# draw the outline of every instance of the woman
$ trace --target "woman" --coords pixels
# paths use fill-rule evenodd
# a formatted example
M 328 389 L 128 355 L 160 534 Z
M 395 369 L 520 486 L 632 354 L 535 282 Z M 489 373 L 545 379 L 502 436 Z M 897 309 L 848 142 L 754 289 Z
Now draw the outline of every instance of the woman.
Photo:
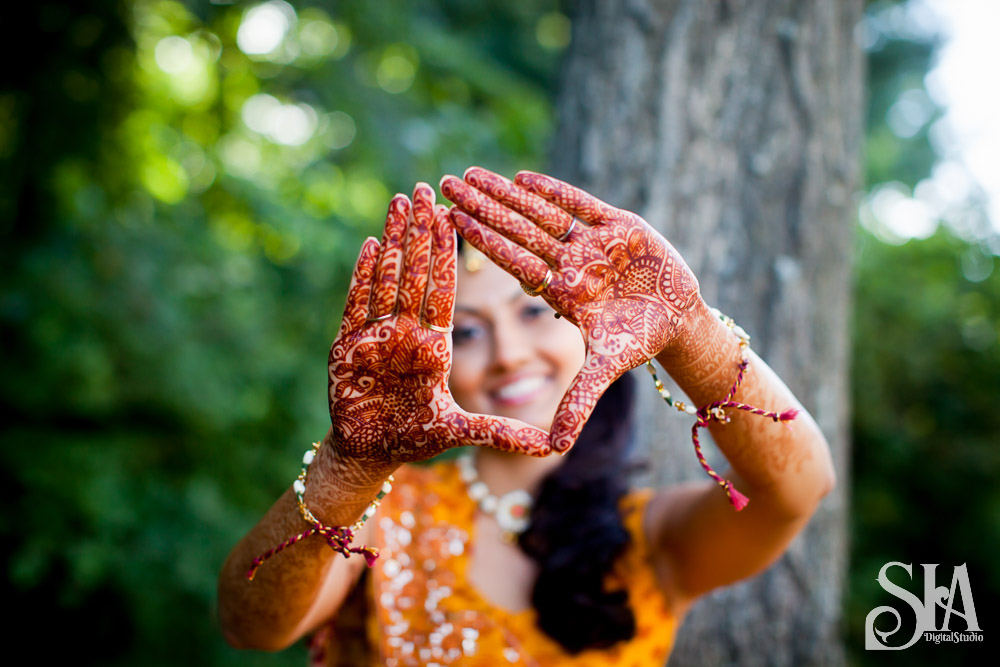
M 384 548 L 372 571 L 367 624 L 376 664 L 494 664 L 503 660 L 518 664 L 663 664 L 679 621 L 697 596 L 761 571 L 780 555 L 833 485 L 833 469 L 825 439 L 804 411 L 794 418 L 796 399 L 768 367 L 747 349 L 741 330 L 711 312 L 699 295 L 697 280 L 671 245 L 639 218 L 545 175 L 522 172 L 515 183 L 475 167 L 462 180 L 445 176 L 440 189 L 456 206 L 435 208 L 433 190 L 419 183 L 411 201 L 399 194 L 390 206 L 382 242 L 365 241 L 352 279 L 343 324 L 329 356 L 332 428 L 309 468 L 303 502 L 325 526 L 346 526 L 355 521 L 392 473 L 398 478 L 376 517 L 358 529 L 353 542 Z M 232 552 L 220 577 L 220 614 L 228 640 L 236 646 L 278 650 L 326 624 L 342 606 L 366 567 L 362 557 L 341 558 L 319 539 L 305 539 L 268 559 L 252 582 L 245 577 L 248 563 L 308 528 L 290 489 Z M 709 429 L 733 468 L 727 478 L 646 493 L 625 493 L 622 458 L 630 389 L 619 376 L 655 357 L 701 410 L 674 403 Z M 463 445 L 478 445 L 476 458 L 419 469 L 399 466 Z M 492 264 L 467 249 L 458 262 L 452 226 Z M 569 451 L 595 410 L 595 417 L 570 456 L 546 456 Z M 332 635 L 324 630 L 314 644 L 333 649 Z M 517 521 L 532 503 L 530 528 Z

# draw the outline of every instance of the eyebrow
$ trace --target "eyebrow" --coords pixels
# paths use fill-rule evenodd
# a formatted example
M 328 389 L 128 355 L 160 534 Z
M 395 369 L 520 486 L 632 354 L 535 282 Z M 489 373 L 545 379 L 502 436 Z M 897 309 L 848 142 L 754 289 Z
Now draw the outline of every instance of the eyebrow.
M 479 309 L 474 307 L 458 305 L 456 303 L 455 312 L 463 312 L 475 315 L 479 315 L 482 311 Z M 508 297 L 507 302 L 509 304 L 518 300 L 524 293 L 521 289 L 512 290 L 512 294 Z

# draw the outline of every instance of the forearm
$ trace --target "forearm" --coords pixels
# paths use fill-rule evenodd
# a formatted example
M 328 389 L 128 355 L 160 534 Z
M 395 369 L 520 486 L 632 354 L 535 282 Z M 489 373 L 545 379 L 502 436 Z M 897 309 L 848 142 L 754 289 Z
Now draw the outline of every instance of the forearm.
M 834 485 L 834 470 L 827 443 L 815 422 L 777 375 L 751 351 L 749 355 L 749 367 L 734 399 L 768 411 L 781 412 L 791 407 L 800 410 L 795 420 L 783 423 L 731 408 L 724 410 L 731 421 L 727 424 L 712 422 L 709 427 L 714 439 L 735 471 L 734 481 L 741 491 L 757 502 L 767 503 L 783 514 L 794 516 L 812 512 L 816 504 Z M 689 324 L 676 342 L 657 356 L 657 360 L 697 407 L 726 398 L 734 382 L 741 357 L 738 338 L 699 300 L 690 316 Z
M 289 487 L 260 521 L 234 548 L 223 567 L 219 582 L 219 616 L 227 640 L 236 647 L 275 650 L 289 645 L 335 611 L 352 584 L 360 556 L 354 556 L 349 560 L 334 552 L 321 537 L 314 536 L 299 542 L 268 559 L 257 571 L 252 582 L 246 577 L 254 558 L 308 529 L 310 525 L 300 516 L 294 492 Z M 310 468 L 305 498 L 307 505 L 320 522 L 330 526 L 349 525 L 355 522 L 377 493 L 395 465 L 362 463 L 338 458 L 329 442 L 324 442 Z

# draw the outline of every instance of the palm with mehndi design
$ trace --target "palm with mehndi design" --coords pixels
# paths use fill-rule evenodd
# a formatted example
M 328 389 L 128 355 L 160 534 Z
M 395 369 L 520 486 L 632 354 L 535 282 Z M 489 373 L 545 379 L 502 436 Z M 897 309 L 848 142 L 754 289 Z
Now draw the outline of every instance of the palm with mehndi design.
M 549 270 L 553 273 L 541 296 L 560 314 L 578 325 L 588 347 L 584 365 L 561 401 L 551 428 L 551 442 L 554 450 L 564 452 L 572 446 L 602 393 L 620 376 L 658 354 L 676 338 L 684 324 L 685 316 L 700 299 L 697 279 L 671 244 L 636 214 L 612 206 L 575 187 L 540 173 L 519 172 L 515 182 L 475 166 L 466 172 L 464 181 L 450 175 L 441 180 L 441 190 L 455 204 L 450 217 L 462 236 L 530 289 L 543 285 Z
M 414 190 L 412 203 L 405 195 L 397 195 L 390 204 L 381 245 L 372 237 L 364 242 L 350 284 L 343 322 L 329 355 L 329 396 L 335 446 L 339 454 L 364 461 L 397 463 L 427 459 L 449 448 L 464 445 L 483 445 L 540 456 L 551 451 L 546 433 L 517 420 L 467 413 L 456 404 L 447 386 L 452 356 L 450 329 L 454 307 L 456 260 L 455 236 L 444 206 L 434 207 L 434 191 L 422 182 Z

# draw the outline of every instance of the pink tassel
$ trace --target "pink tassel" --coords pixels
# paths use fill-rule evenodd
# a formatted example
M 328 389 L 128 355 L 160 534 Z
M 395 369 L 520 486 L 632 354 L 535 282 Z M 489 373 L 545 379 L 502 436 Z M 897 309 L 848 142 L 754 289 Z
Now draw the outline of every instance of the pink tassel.
M 784 411 L 777 416 L 777 421 L 783 422 L 787 422 L 793 420 L 798 416 L 799 410 L 794 408 L 791 408 Z
M 730 502 L 736 511 L 738 512 L 744 509 L 749 502 L 749 498 L 740 492 L 733 486 L 731 482 L 727 481 L 726 486 L 727 493 L 729 497 Z
M 374 548 L 366 547 L 361 551 L 364 557 L 368 566 L 368 567 L 372 567 L 378 558 L 378 550 Z

